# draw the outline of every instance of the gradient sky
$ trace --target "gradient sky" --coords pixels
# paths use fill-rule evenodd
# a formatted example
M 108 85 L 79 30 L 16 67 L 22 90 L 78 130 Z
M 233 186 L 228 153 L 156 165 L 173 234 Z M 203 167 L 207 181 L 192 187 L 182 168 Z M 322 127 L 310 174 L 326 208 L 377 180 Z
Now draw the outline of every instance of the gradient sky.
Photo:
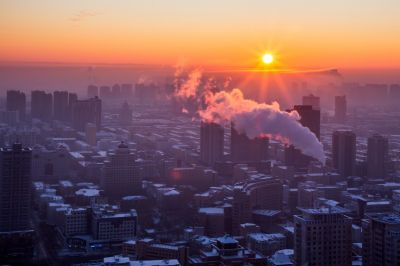
M 400 67 L 400 0 L 338 0 L 334 1 L 314 0 L 277 0 L 273 1 L 263 0 L 197 0 L 145 0 L 141 1 L 129 0 L 71 0 L 65 1 L 43 0 L 0 0 L 0 61 L 7 62 L 21 61 L 28 62 L 34 61 L 80 63 L 119 63 L 174 64 L 180 60 L 199 65 L 240 66 L 252 66 L 256 64 L 261 53 L 268 50 L 276 53 L 280 64 L 288 68 L 300 67 L 317 68 L 337 67 L 358 68 L 387 68 Z

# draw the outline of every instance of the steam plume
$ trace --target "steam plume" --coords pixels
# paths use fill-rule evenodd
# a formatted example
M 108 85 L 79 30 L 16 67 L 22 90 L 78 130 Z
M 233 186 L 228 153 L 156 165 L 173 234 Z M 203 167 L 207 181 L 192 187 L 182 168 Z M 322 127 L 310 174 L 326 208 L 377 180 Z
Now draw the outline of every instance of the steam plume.
M 196 69 L 190 72 L 185 77 L 185 73 L 183 69 L 184 68 L 178 67 L 175 72 L 175 78 L 174 82 L 175 88 L 175 96 L 181 99 L 186 99 L 195 97 L 197 93 L 199 85 L 200 85 L 202 76 L 202 72 L 200 69 Z
M 300 119 L 299 114 L 295 111 L 289 112 L 281 111 L 278 103 L 274 101 L 271 105 L 263 103 L 258 103 L 252 100 L 244 99 L 243 93 L 239 89 L 235 89 L 230 92 L 222 91 L 214 94 L 210 93 L 206 96 L 207 107 L 203 110 L 198 111 L 202 121 L 211 122 L 223 125 L 232 121 L 236 130 L 240 133 L 244 133 L 251 139 L 256 137 L 267 136 L 275 140 L 287 142 L 302 150 L 304 154 L 314 157 L 324 164 L 326 159 L 323 151 L 323 147 L 315 135 L 308 128 L 301 125 L 298 121 Z
M 218 91 L 216 81 L 212 78 L 208 78 L 202 85 L 202 72 L 198 69 L 186 72 L 182 65 L 177 65 L 175 73 L 175 91 L 174 95 L 184 106 L 181 110 L 184 113 L 190 113 L 187 107 L 189 103 L 195 103 L 197 106 L 198 113 L 203 121 L 216 123 L 222 125 L 232 122 L 238 132 L 246 134 L 251 139 L 258 137 L 267 137 L 285 143 L 293 145 L 304 153 L 317 159 L 324 165 L 326 160 L 322 145 L 314 134 L 306 127 L 302 126 L 299 122 L 300 117 L 297 111 L 286 112 L 280 110 L 280 106 L 276 101 L 271 104 L 260 103 L 244 98 L 243 93 L 238 89 L 234 89 L 229 92 L 225 91 Z M 226 90 L 230 83 L 231 79 L 230 77 L 223 82 L 223 88 Z M 203 100 L 204 98 L 205 104 L 200 104 Z

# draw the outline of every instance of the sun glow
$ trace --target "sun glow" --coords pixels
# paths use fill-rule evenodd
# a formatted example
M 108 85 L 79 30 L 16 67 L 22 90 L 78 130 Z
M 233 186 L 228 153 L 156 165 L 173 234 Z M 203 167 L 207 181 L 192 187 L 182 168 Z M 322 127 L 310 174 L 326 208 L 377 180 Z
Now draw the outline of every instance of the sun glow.
M 269 64 L 273 63 L 274 59 L 273 55 L 268 53 L 267 53 L 262 56 L 262 60 L 264 64 Z

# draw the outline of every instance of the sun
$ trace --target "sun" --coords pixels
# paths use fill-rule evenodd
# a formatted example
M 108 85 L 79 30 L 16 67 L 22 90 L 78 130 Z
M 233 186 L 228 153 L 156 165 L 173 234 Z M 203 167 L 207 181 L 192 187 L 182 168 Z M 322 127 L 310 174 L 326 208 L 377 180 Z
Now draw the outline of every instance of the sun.
M 274 59 L 273 55 L 269 53 L 267 53 L 262 56 L 262 60 L 264 64 L 269 64 L 273 63 Z

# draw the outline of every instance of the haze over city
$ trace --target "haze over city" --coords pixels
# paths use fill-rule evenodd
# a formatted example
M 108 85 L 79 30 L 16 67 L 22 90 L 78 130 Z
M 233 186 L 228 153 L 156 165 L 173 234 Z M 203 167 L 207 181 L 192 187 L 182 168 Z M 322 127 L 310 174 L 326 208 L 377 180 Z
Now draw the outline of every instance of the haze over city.
M 398 17 L 400 2 L 394 0 L 334 1 L 299 0 L 267 1 L 185 1 L 181 0 L 159 1 L 120 0 L 114 1 L 89 1 L 7 0 L 0 3 L 0 192 L 0 265 L 65 265 L 94 266 L 125 265 L 140 266 L 333 265 L 400 265 L 400 21 Z

